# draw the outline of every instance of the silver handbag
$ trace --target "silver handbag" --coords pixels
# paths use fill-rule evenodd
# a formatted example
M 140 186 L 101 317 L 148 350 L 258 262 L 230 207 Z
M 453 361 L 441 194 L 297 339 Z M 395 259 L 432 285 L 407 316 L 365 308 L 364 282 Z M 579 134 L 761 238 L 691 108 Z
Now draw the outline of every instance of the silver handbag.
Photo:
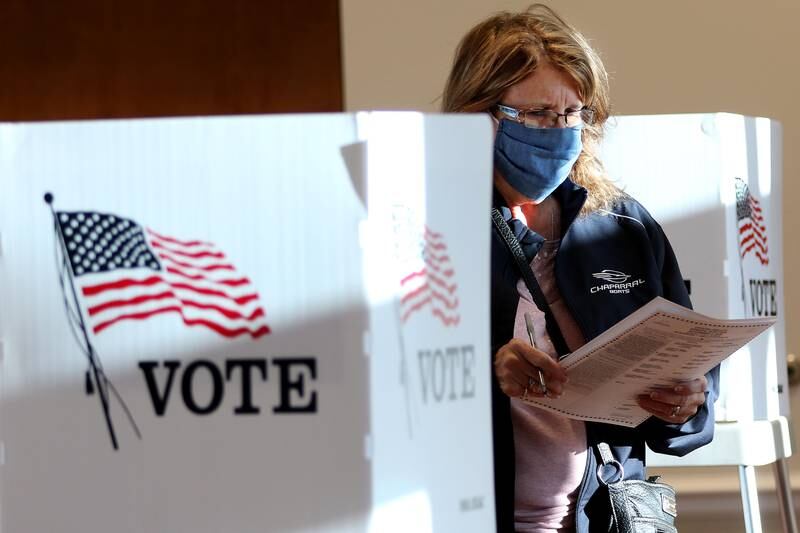
M 597 445 L 603 463 L 598 467 L 597 476 L 600 483 L 606 487 L 608 491 L 611 513 L 609 531 L 615 533 L 677 533 L 674 522 L 677 516 L 676 497 L 674 489 L 669 485 L 660 482 L 658 475 L 645 480 L 624 480 L 624 471 L 622 466 L 614 457 L 608 444 L 601 443 Z

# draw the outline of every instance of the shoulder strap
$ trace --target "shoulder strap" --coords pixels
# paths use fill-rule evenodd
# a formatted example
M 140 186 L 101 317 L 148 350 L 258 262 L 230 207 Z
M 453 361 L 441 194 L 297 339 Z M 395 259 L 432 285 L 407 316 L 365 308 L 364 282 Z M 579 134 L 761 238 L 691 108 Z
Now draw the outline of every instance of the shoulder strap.
M 517 239 L 497 208 L 492 208 L 492 220 L 495 227 L 507 246 L 536 305 L 545 314 L 546 328 L 551 340 L 559 355 L 568 354 L 569 350 L 547 302 Z

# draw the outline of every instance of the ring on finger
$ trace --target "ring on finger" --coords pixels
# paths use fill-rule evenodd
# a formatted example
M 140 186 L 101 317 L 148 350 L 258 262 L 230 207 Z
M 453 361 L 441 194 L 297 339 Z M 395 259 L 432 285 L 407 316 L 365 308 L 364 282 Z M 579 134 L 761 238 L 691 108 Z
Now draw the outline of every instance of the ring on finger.
M 674 417 L 678 415 L 681 410 L 682 406 L 680 405 L 674 405 L 671 411 L 671 416 Z

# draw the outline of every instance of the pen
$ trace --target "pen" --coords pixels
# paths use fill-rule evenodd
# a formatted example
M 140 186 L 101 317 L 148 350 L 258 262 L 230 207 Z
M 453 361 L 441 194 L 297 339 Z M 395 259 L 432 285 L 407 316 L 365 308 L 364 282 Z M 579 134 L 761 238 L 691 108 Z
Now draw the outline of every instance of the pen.
M 531 346 L 538 349 L 535 342 L 534 333 L 534 328 L 532 319 L 530 314 L 526 312 L 524 315 L 525 322 L 528 335 Z M 543 395 L 547 396 L 548 392 L 545 380 L 544 375 L 541 369 L 537 367 L 540 388 Z

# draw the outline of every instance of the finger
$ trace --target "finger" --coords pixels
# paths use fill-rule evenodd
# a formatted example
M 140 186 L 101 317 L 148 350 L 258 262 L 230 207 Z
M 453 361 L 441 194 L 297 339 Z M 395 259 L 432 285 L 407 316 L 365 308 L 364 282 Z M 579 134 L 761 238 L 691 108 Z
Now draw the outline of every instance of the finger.
M 547 390 L 549 396 L 560 396 L 563 391 L 564 382 L 558 379 L 562 376 L 548 376 L 547 371 L 542 369 L 541 380 L 539 374 L 540 368 L 533 365 L 515 350 L 515 346 L 510 343 L 500 350 L 495 360 L 495 373 L 499 379 L 508 381 L 512 380 L 524 387 L 528 386 L 530 394 L 537 391 L 539 396 L 543 396 L 542 391 Z M 545 357 L 549 358 L 548 354 L 541 353 Z M 545 387 L 540 387 L 543 380 Z M 533 382 L 529 385 L 529 379 Z
M 672 406 L 678 405 L 681 406 L 685 406 L 690 404 L 699 405 L 703 404 L 705 400 L 705 394 L 701 392 L 693 393 L 685 393 L 683 394 L 661 389 L 654 391 L 649 394 L 650 399 Z
M 524 387 L 511 376 L 507 376 L 503 377 L 498 377 L 498 383 L 501 389 L 507 396 L 516 398 L 522 396 L 524 393 Z
M 541 397 L 545 396 L 539 387 L 537 382 L 526 381 L 524 385 L 511 378 L 507 380 L 499 380 L 500 387 L 506 395 L 512 398 L 520 398 L 522 399 L 536 397 Z
M 685 408 L 689 409 L 693 408 L 695 412 L 700 409 L 700 407 L 704 405 L 706 401 L 706 397 L 704 393 L 696 393 L 696 394 L 689 396 L 686 402 L 683 404 Z
M 707 388 L 707 381 L 704 375 L 703 377 L 680 383 L 671 388 L 661 388 L 657 389 L 651 393 L 651 398 L 675 405 L 682 405 L 687 403 L 691 397 L 697 394 L 703 395 Z
M 516 371 L 515 376 L 517 381 L 528 386 L 529 390 L 529 395 L 533 393 L 538 396 L 544 396 L 559 397 L 563 393 L 564 385 L 564 381 L 559 380 L 558 377 L 548 376 L 547 372 L 536 367 L 533 367 L 526 362 L 520 361 L 517 366 L 512 364 L 511 367 Z
M 507 395 L 513 398 L 549 397 L 554 398 L 560 397 L 562 393 L 562 384 L 559 382 L 554 382 L 545 388 L 541 387 L 541 383 L 537 371 L 535 376 L 530 376 L 524 372 L 530 366 L 524 361 L 520 360 L 516 354 L 510 354 L 503 358 L 503 364 L 498 368 L 496 368 L 496 377 L 502 391 Z
M 559 397 L 563 392 L 565 375 L 563 369 L 546 353 L 531 347 L 518 339 L 514 339 L 499 349 L 494 359 L 495 374 L 501 383 L 501 387 L 507 395 L 514 397 L 520 396 L 519 391 L 528 388 L 528 396 L 540 396 Z M 535 360 L 540 366 L 532 365 L 529 358 Z M 545 382 L 545 388 L 540 385 Z M 555 373 L 550 372 L 555 368 Z
M 509 382 L 512 386 L 510 390 L 510 396 L 520 396 L 514 392 L 519 389 L 511 384 L 517 384 L 520 390 L 528 389 L 528 396 L 532 396 L 541 397 L 545 396 L 552 397 L 560 397 L 563 392 L 563 382 L 556 380 L 548 380 L 544 375 L 544 387 L 542 387 L 542 381 L 539 375 L 538 369 L 530 367 L 526 362 L 519 360 L 513 360 L 509 359 L 505 364 L 503 369 L 497 371 L 498 377 Z
M 535 376 L 530 376 L 529 381 L 529 395 L 540 397 L 558 398 L 563 394 L 564 384 L 562 381 L 547 379 L 543 373 L 540 377 L 537 372 Z
M 529 345 L 517 339 L 511 343 L 511 348 L 523 358 L 531 367 L 530 371 L 541 369 L 545 374 L 546 377 L 552 380 L 566 381 L 566 374 L 563 368 L 548 354 Z
M 701 377 L 693 380 L 680 383 L 675 386 L 672 390 L 677 393 L 702 393 L 706 391 L 708 384 L 707 380 L 705 376 L 701 376 Z
M 639 405 L 650 413 L 661 416 L 665 416 L 670 415 L 675 406 L 651 399 L 648 395 L 643 395 L 638 398 Z
M 670 423 L 683 423 L 696 414 L 698 406 L 696 405 L 679 406 L 667 404 L 650 399 L 649 396 L 640 396 L 637 401 L 641 407 L 651 414 L 661 419 Z
M 649 393 L 648 397 L 652 400 L 671 407 L 677 405 L 684 405 L 688 399 L 686 395 L 676 393 L 669 390 L 660 389 Z

